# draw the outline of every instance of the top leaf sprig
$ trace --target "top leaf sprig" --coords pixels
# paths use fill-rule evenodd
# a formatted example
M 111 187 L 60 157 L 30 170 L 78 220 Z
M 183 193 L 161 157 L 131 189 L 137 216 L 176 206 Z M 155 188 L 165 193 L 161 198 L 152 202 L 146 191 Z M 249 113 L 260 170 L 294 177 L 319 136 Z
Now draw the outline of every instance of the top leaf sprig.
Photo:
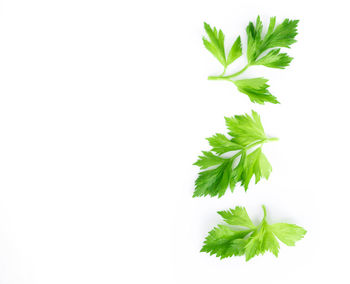
M 284 53 L 280 53 L 281 48 L 289 48 L 296 40 L 298 20 L 292 20 L 286 19 L 280 24 L 276 26 L 276 17 L 271 17 L 267 33 L 263 36 L 263 25 L 258 15 L 255 25 L 251 21 L 246 29 L 247 37 L 247 59 L 248 63 L 239 71 L 226 76 L 226 68 L 242 55 L 242 50 L 241 37 L 238 36 L 226 57 L 224 42 L 224 35 L 222 31 L 215 28 L 211 28 L 209 24 L 204 23 L 204 27 L 207 34 L 208 38 L 203 37 L 204 46 L 214 55 L 223 66 L 224 70 L 222 74 L 218 76 L 209 76 L 208 80 L 226 80 L 234 83 L 239 91 L 247 95 L 252 102 L 262 104 L 268 102 L 276 104 L 279 103 L 276 97 L 271 94 L 268 89 L 269 85 L 265 84 L 269 81 L 264 78 L 256 78 L 236 80 L 234 79 L 245 71 L 251 66 L 258 65 L 262 65 L 267 67 L 283 69 L 290 64 L 293 58 Z

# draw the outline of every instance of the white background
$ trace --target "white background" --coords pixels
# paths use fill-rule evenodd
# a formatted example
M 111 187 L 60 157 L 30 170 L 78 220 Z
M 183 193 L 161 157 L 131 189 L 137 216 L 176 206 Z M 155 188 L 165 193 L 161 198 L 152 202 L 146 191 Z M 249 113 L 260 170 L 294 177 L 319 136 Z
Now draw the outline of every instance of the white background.
M 63 283 L 244 283 L 349 283 L 349 151 L 349 26 L 347 1 L 192 1 L 32 0 L 1 0 L 0 5 L 0 283 L 50 284 Z M 263 67 L 252 68 L 242 77 L 263 76 L 270 79 L 271 91 L 281 101 L 281 105 L 256 105 L 227 82 L 207 81 L 205 77 L 222 72 L 221 65 L 202 47 L 203 21 L 219 27 L 225 32 L 228 46 L 239 33 L 245 43 L 245 26 L 259 14 L 266 25 L 270 16 L 276 15 L 279 22 L 285 18 L 300 19 L 298 41 L 288 52 L 295 59 L 287 70 L 273 70 Z M 201 150 L 209 150 L 205 137 L 225 131 L 224 117 L 248 112 L 253 109 L 259 112 L 267 134 L 280 137 L 280 141 L 263 146 L 274 169 L 269 180 L 250 187 L 246 194 L 241 187 L 221 198 L 192 198 L 193 186 L 199 170 L 192 165 Z M 305 227 L 308 231 L 307 236 L 294 247 L 281 246 L 279 259 L 267 254 L 247 262 L 240 257 L 223 260 L 199 252 L 204 238 L 209 230 L 221 220 L 215 212 L 238 205 L 244 205 L 255 221 L 262 216 L 261 204 L 266 204 L 271 222 L 288 221 Z M 243 56 L 230 70 L 235 72 L 246 63 Z

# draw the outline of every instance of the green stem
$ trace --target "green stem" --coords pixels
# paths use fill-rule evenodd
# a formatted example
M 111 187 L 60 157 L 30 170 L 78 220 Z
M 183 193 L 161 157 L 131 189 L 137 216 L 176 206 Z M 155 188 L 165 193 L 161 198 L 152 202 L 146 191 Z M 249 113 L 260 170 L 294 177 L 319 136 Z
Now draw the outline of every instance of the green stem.
M 230 75 L 228 75 L 224 76 L 224 75 L 226 71 L 226 67 L 225 69 L 223 73 L 224 74 L 222 74 L 218 76 L 210 76 L 209 75 L 208 80 L 230 80 L 228 79 L 236 77 L 238 76 L 244 72 L 246 70 L 247 70 L 250 65 L 248 63 L 246 66 L 239 71 Z
M 225 76 L 227 78 L 232 78 L 238 76 L 248 69 L 248 67 L 251 65 L 247 64 L 246 66 L 239 71 L 233 74 Z
M 270 137 L 272 138 L 267 138 L 267 141 L 277 141 L 280 139 L 276 137 Z
M 234 160 L 235 159 L 242 154 L 243 151 L 246 151 L 253 147 L 258 146 L 256 145 L 261 145 L 267 142 L 272 141 L 276 141 L 279 139 L 275 137 L 271 137 L 273 138 L 266 138 L 262 140 L 257 141 L 245 147 L 233 156 L 234 157 L 228 158 L 232 160 Z
M 226 72 L 227 67 L 225 67 L 223 73 L 219 76 L 224 76 Z
M 264 140 L 259 140 L 261 141 L 257 141 L 245 147 L 245 150 L 247 150 L 255 146 L 266 143 L 268 141 Z
M 263 204 L 262 207 L 264 212 L 264 216 L 263 220 L 265 220 L 267 215 L 266 210 L 265 204 L 264 206 Z
M 270 137 L 272 138 L 266 138 L 262 140 L 257 141 L 245 147 L 245 150 L 247 150 L 251 148 L 260 144 L 262 144 L 272 141 L 278 141 L 278 138 L 274 137 Z

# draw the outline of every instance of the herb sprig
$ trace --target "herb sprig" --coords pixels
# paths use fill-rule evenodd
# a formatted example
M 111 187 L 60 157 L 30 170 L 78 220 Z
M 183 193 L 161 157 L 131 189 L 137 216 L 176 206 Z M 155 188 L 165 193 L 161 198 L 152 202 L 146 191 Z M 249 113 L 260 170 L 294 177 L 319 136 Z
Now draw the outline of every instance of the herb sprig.
M 292 20 L 286 19 L 280 24 L 276 26 L 276 17 L 271 17 L 267 32 L 264 36 L 263 33 L 263 24 L 258 15 L 255 26 L 251 21 L 246 29 L 247 37 L 247 64 L 240 70 L 232 74 L 226 75 L 227 67 L 243 54 L 242 49 L 241 38 L 239 35 L 231 47 L 227 57 L 225 52 L 224 39 L 225 37 L 222 31 L 215 27 L 211 28 L 209 24 L 204 23 L 204 28 L 208 38 L 203 37 L 203 43 L 207 50 L 212 53 L 217 60 L 223 65 L 224 69 L 221 75 L 208 77 L 209 80 L 225 80 L 234 83 L 239 91 L 247 95 L 252 102 L 262 104 L 266 102 L 277 104 L 279 103 L 276 97 L 271 94 L 268 89 L 269 85 L 267 84 L 268 80 L 260 77 L 256 78 L 236 80 L 235 78 L 245 72 L 250 66 L 261 65 L 272 68 L 276 68 L 283 69 L 289 65 L 293 58 L 289 56 L 285 53 L 281 53 L 281 48 L 289 48 L 296 40 L 298 20 Z
M 266 135 L 259 116 L 257 112 L 252 111 L 252 115 L 237 115 L 233 117 L 225 117 L 226 125 L 229 131 L 228 134 L 230 138 L 218 133 L 207 139 L 212 149 L 208 152 L 203 150 L 203 156 L 199 156 L 199 159 L 194 164 L 202 169 L 195 183 L 196 187 L 194 192 L 193 197 L 204 196 L 208 195 L 221 197 L 226 191 L 229 185 L 232 193 L 237 183 L 241 183 L 246 191 L 254 174 L 256 183 L 258 183 L 262 177 L 267 180 L 272 170 L 271 165 L 262 151 L 262 145 L 268 142 L 278 140 L 278 138 L 270 137 Z M 237 151 L 230 158 L 224 157 L 222 155 L 233 151 Z M 214 166 L 216 168 L 207 169 Z
M 280 246 L 276 238 L 288 246 L 294 246 L 296 242 L 303 238 L 307 231 L 303 228 L 293 224 L 281 223 L 269 224 L 266 219 L 266 209 L 263 204 L 264 217 L 259 225 L 254 225 L 247 213 L 245 207 L 238 207 L 225 211 L 219 211 L 218 213 L 224 220 L 226 224 L 219 225 L 209 232 L 204 242 L 201 252 L 206 252 L 221 258 L 221 259 L 233 256 L 240 256 L 245 255 L 246 262 L 255 256 L 262 255 L 268 251 L 272 252 L 278 258 Z

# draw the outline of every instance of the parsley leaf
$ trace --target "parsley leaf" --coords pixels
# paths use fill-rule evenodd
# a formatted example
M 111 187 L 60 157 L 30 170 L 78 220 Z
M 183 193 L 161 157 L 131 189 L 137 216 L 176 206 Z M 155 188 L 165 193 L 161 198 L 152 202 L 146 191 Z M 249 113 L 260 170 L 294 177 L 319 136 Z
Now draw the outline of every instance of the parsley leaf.
M 263 33 L 263 23 L 258 15 L 255 24 L 250 22 L 246 28 L 247 38 L 247 65 L 237 72 L 230 75 L 225 75 L 227 66 L 242 55 L 241 39 L 239 35 L 226 58 L 224 44 L 224 35 L 222 31 L 217 32 L 216 28 L 211 29 L 209 25 L 205 23 L 205 27 L 209 40 L 203 38 L 204 45 L 219 61 L 224 67 L 223 73 L 218 76 L 209 76 L 208 80 L 226 80 L 234 83 L 239 91 L 247 95 L 252 102 L 262 104 L 266 102 L 275 104 L 279 103 L 276 97 L 271 94 L 268 89 L 269 85 L 266 84 L 268 80 L 263 78 L 255 78 L 251 79 L 235 80 L 235 77 L 240 75 L 251 66 L 258 65 L 267 66 L 265 67 L 283 69 L 289 65 L 293 59 L 285 53 L 281 53 L 281 48 L 289 48 L 296 40 L 298 20 L 292 20 L 286 19 L 280 24 L 276 26 L 276 17 L 271 17 L 268 29 L 265 35 Z
M 210 146 L 213 146 L 212 151 L 216 152 L 218 154 L 222 154 L 231 151 L 238 150 L 242 149 L 242 146 L 236 142 L 234 141 L 229 140 L 225 135 L 221 134 L 217 134 L 207 139 L 209 142 Z
M 234 209 L 230 209 L 226 211 L 219 211 L 218 213 L 224 220 L 227 224 L 233 225 L 246 227 L 251 229 L 253 228 L 254 229 L 255 227 L 250 218 L 245 208 L 243 207 L 238 207 L 238 206 Z
M 216 256 L 221 258 L 221 259 L 233 256 L 233 255 L 237 256 L 244 255 L 245 251 L 245 246 L 247 245 L 247 241 L 245 238 L 252 230 L 236 231 L 232 230 L 232 229 L 225 225 L 219 225 L 211 231 L 210 231 L 206 239 L 205 244 L 202 248 L 200 252 L 207 252 L 211 255 L 215 254 Z
M 270 22 L 267 34 L 264 37 L 262 34 L 262 23 L 258 15 L 255 26 L 251 21 L 246 29 L 248 41 L 247 48 L 247 58 L 249 64 L 253 64 L 263 52 L 271 48 L 282 47 L 289 48 L 291 44 L 296 43 L 295 37 L 297 34 L 297 28 L 298 20 L 292 20 L 286 19 L 279 25 L 275 28 L 276 21 L 275 17 L 270 18 Z M 279 51 L 277 49 L 277 54 Z
M 255 183 L 258 183 L 262 177 L 266 179 L 267 180 L 272 170 L 272 167 L 268 161 L 266 157 L 262 152 L 261 148 L 257 148 L 257 149 L 247 156 L 245 164 L 244 175 L 242 179 L 242 184 L 247 191 L 248 187 L 253 175 L 255 175 Z
M 205 169 L 209 167 L 221 164 L 224 162 L 224 159 L 215 155 L 211 152 L 203 151 L 203 156 L 199 156 L 199 157 L 198 161 L 193 165 L 196 165 L 200 167 L 200 169 Z
M 204 23 L 204 28 L 207 34 L 208 38 L 202 37 L 203 43 L 207 50 L 212 53 L 225 68 L 232 63 L 238 58 L 242 55 L 241 39 L 240 36 L 235 41 L 230 50 L 227 59 L 225 54 L 224 37 L 222 30 L 217 31 L 216 27 L 211 28 L 209 24 Z
M 263 49 L 265 50 L 269 48 L 280 47 L 290 48 L 290 44 L 291 45 L 296 42 L 295 38 L 297 34 L 297 26 L 300 20 L 292 20 L 286 19 L 279 25 L 275 29 L 276 17 L 271 17 L 269 26 L 268 31 L 263 41 Z
M 228 55 L 227 61 L 227 65 L 230 65 L 232 63 L 242 55 L 242 51 L 241 40 L 240 35 L 236 40 L 231 48 L 231 49 Z
M 292 60 L 291 56 L 290 58 L 286 53 L 280 53 L 280 49 L 273 49 L 275 50 L 271 50 L 268 54 L 254 62 L 253 65 L 263 65 L 267 67 L 283 69 L 287 66 L 289 66 L 289 65 Z
M 267 138 L 263 127 L 261 121 L 260 117 L 257 112 L 253 111 L 251 116 L 247 114 L 243 115 L 237 115 L 233 117 L 225 117 L 226 125 L 229 131 L 229 135 L 233 137 L 232 140 L 235 143 L 239 145 L 246 146 L 258 140 L 263 140 Z
M 209 232 L 204 242 L 201 252 L 206 252 L 221 258 L 221 259 L 233 256 L 240 256 L 245 255 L 246 262 L 254 257 L 269 251 L 278 257 L 280 246 L 277 238 L 288 246 L 294 246 L 296 241 L 301 240 L 306 233 L 306 230 L 294 224 L 281 223 L 277 223 L 270 225 L 266 220 L 266 209 L 263 205 L 264 216 L 262 222 L 257 226 L 254 225 L 248 215 L 245 208 L 237 206 L 235 209 L 231 209 L 227 211 L 222 211 L 218 212 L 223 218 L 226 224 L 219 225 Z
M 269 138 L 265 133 L 259 116 L 254 110 L 251 115 L 237 115 L 233 117 L 225 117 L 226 122 L 229 138 L 222 134 L 217 134 L 207 139 L 212 147 L 211 151 L 205 151 L 194 164 L 200 167 L 201 171 L 195 183 L 195 189 L 193 197 L 206 196 L 208 195 L 222 197 L 229 186 L 232 192 L 235 186 L 240 183 L 246 191 L 254 175 L 255 177 L 255 183 L 259 182 L 262 178 L 268 179 L 271 172 L 272 168 L 261 148 L 263 144 L 270 141 L 277 140 L 277 138 Z M 226 156 L 232 152 L 231 157 Z M 226 157 L 221 156 L 225 154 Z
M 300 240 L 300 236 L 304 234 L 304 229 L 292 224 L 282 223 L 277 223 L 270 226 L 277 238 L 284 243 L 289 246 L 294 246 L 296 241 Z
M 204 23 L 204 27 L 207 34 L 209 38 L 209 40 L 207 40 L 204 36 L 203 39 L 203 43 L 207 50 L 211 52 L 219 61 L 222 65 L 226 67 L 227 66 L 226 61 L 225 51 L 224 44 L 224 35 L 222 31 L 221 30 L 217 31 L 217 30 L 214 26 L 213 30 L 208 23 Z
M 224 159 L 222 163 L 218 167 L 214 169 L 207 170 L 200 172 L 198 177 L 195 183 L 196 187 L 193 197 L 204 196 L 208 195 L 221 197 L 225 193 L 230 181 L 230 179 L 232 168 L 232 159 Z
M 246 79 L 238 80 L 234 81 L 234 83 L 237 87 L 239 91 L 247 95 L 252 102 L 256 103 L 263 104 L 266 102 L 277 104 L 279 103 L 276 97 L 271 94 L 268 90 L 269 85 L 266 84 L 268 80 L 263 78 L 254 78 L 252 79 Z

